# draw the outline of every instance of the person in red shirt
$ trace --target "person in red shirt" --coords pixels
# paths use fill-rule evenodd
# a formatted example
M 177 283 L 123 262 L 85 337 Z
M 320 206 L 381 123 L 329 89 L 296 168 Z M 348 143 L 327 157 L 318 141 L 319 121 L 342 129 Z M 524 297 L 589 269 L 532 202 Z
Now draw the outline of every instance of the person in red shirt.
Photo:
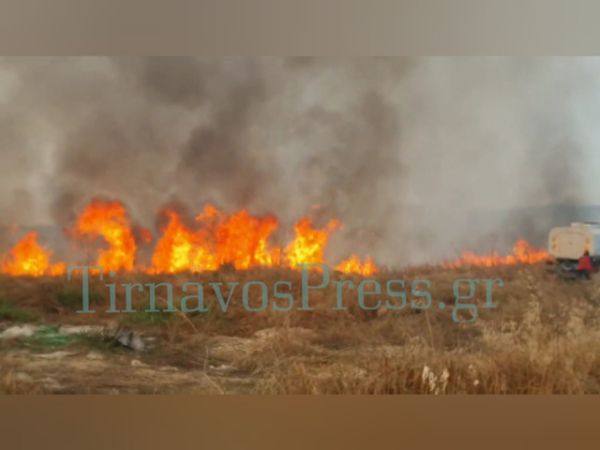
M 590 279 L 590 275 L 594 270 L 591 258 L 588 250 L 585 250 L 584 254 L 579 260 L 576 270 L 579 277 L 585 277 L 586 279 Z

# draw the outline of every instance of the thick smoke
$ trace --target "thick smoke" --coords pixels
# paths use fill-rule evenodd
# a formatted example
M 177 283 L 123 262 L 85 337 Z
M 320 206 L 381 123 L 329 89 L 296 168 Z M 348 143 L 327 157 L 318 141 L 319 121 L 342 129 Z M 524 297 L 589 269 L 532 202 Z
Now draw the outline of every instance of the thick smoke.
M 275 214 L 287 228 L 318 205 L 318 226 L 330 217 L 340 218 L 345 228 L 332 242 L 330 258 L 338 259 L 354 252 L 373 255 L 380 264 L 396 265 L 434 261 L 469 246 L 486 246 L 499 233 L 505 245 L 524 234 L 541 240 L 558 219 L 569 222 L 574 215 L 540 213 L 539 206 L 571 207 L 600 201 L 595 195 L 594 150 L 600 139 L 595 120 L 600 114 L 600 67 L 596 59 L 410 58 L 5 58 L 0 61 L 0 143 L 2 147 L 0 215 L 1 223 L 68 225 L 90 199 L 99 196 L 123 200 L 137 224 L 152 227 L 162 206 L 181 203 L 197 213 L 207 202 L 231 211 L 247 207 L 253 214 Z

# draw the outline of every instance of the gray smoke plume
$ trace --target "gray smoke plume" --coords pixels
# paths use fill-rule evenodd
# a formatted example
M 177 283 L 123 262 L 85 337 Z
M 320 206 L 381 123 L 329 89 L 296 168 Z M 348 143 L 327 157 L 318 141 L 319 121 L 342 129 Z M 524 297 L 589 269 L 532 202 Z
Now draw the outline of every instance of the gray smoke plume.
M 290 232 L 293 223 L 319 205 L 318 226 L 331 216 L 340 219 L 345 229 L 333 238 L 329 257 L 337 261 L 353 252 L 374 257 L 380 264 L 395 265 L 433 261 L 470 246 L 485 245 L 499 232 L 508 246 L 519 234 L 542 239 L 558 217 L 532 208 L 548 205 L 574 207 L 597 202 L 594 150 L 600 139 L 595 127 L 600 113 L 600 65 L 595 58 L 156 58 L 3 58 L 0 62 L 0 140 L 2 160 L 0 167 L 0 222 L 67 226 L 94 196 L 122 200 L 137 224 L 154 228 L 159 210 L 174 200 L 199 213 L 206 202 L 233 212 L 245 207 L 255 214 L 274 214 Z

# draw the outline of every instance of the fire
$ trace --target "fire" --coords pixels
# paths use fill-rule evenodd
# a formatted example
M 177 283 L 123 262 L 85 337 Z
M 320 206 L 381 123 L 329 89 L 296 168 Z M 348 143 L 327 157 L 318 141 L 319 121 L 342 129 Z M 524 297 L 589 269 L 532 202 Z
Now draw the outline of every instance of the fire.
M 66 267 L 64 263 L 50 264 L 50 257 L 52 252 L 46 250 L 39 245 L 37 241 L 37 234 L 34 232 L 29 232 L 22 240 L 3 257 L 0 263 L 0 272 L 16 276 L 32 276 L 37 277 L 46 275 L 53 276 L 58 276 L 65 273 Z
M 363 264 L 360 260 L 356 255 L 352 255 L 349 259 L 343 262 L 334 269 L 344 273 L 353 273 L 365 276 L 369 276 L 374 274 L 378 272 L 378 269 L 374 262 L 371 258 L 367 258 Z
M 325 247 L 329 240 L 330 235 L 339 225 L 339 221 L 335 220 L 331 220 L 327 227 L 317 230 L 312 227 L 312 220 L 310 217 L 300 218 L 294 227 L 296 235 L 295 240 L 285 248 L 285 254 L 288 265 L 292 268 L 297 269 L 297 264 L 324 264 L 323 257 Z
M 79 218 L 72 232 L 75 237 L 87 237 L 90 241 L 102 236 L 110 248 L 101 251 L 96 265 L 102 266 L 104 271 L 133 271 L 135 263 L 136 245 L 129 222 L 127 211 L 120 202 L 104 202 L 95 200 L 91 202 Z
M 274 217 L 253 217 L 245 209 L 231 216 L 208 205 L 202 214 L 196 220 L 199 225 L 199 230 L 193 230 L 185 226 L 175 212 L 168 211 L 170 222 L 163 232 L 163 236 L 157 245 L 152 264 L 153 273 L 171 273 L 183 271 L 199 272 L 216 269 L 225 264 L 230 264 L 239 270 L 248 269 L 255 266 L 271 267 L 278 262 L 278 252 L 267 243 L 268 239 L 279 226 L 279 222 Z
M 152 233 L 143 227 L 132 230 L 126 209 L 121 203 L 94 200 L 85 209 L 67 235 L 79 240 L 94 241 L 98 238 L 104 239 L 107 248 L 100 251 L 96 264 L 103 267 L 105 271 L 144 271 L 153 274 L 214 271 L 225 265 L 230 265 L 239 270 L 261 267 L 285 266 L 299 271 L 299 264 L 324 264 L 325 250 L 333 232 L 343 228 L 338 220 L 333 219 L 322 229 L 315 228 L 311 217 L 303 217 L 294 225 L 295 237 L 285 246 L 274 245 L 271 241 L 280 224 L 277 218 L 272 216 L 254 217 L 245 209 L 235 213 L 226 213 L 208 204 L 195 221 L 188 224 L 174 211 L 164 210 L 168 223 L 161 231 L 148 269 L 136 264 L 136 235 L 141 242 L 152 243 Z M 66 273 L 66 263 L 50 263 L 51 252 L 39 246 L 35 232 L 31 232 L 0 260 L 0 272 L 15 275 L 42 276 L 58 276 Z M 519 240 L 510 255 L 504 256 L 494 254 L 482 257 L 466 251 L 458 260 L 441 264 L 441 267 L 452 268 L 468 265 L 477 266 L 488 266 L 539 263 L 550 257 L 546 250 L 535 248 L 523 240 Z M 353 253 L 351 257 L 335 266 L 335 270 L 367 276 L 377 273 L 379 269 L 372 258 L 361 259 Z
M 242 270 L 257 266 L 272 267 L 280 264 L 283 259 L 288 266 L 298 270 L 297 264 L 308 263 L 323 264 L 323 253 L 331 232 L 339 226 L 339 222 L 333 219 L 325 229 L 318 230 L 312 229 L 312 219 L 303 217 L 295 226 L 296 236 L 294 241 L 287 246 L 282 256 L 280 248 L 270 244 L 269 239 L 279 226 L 279 221 L 273 217 L 253 217 L 246 210 L 230 215 L 211 206 L 207 206 L 202 214 L 196 220 L 200 229 L 193 230 L 183 224 L 180 217 L 174 212 L 167 211 L 170 221 L 157 245 L 153 258 L 151 273 L 172 273 L 184 271 L 200 272 L 208 270 L 215 270 L 226 264 L 230 264 L 238 270 Z
M 216 229 L 216 250 L 220 264 L 232 264 L 237 270 L 247 269 L 256 265 L 261 266 L 272 267 L 279 260 L 277 250 L 270 247 L 267 241 L 270 236 L 279 226 L 278 220 L 272 217 L 257 218 L 250 216 L 246 210 L 242 211 L 227 218 Z
M 467 265 L 476 266 L 483 266 L 490 267 L 500 265 L 531 264 L 542 262 L 548 259 L 550 255 L 545 249 L 537 249 L 527 242 L 521 239 L 516 244 L 513 248 L 512 254 L 505 256 L 501 256 L 494 253 L 490 256 L 478 256 L 470 252 L 463 252 L 462 257 L 455 261 L 443 264 L 444 267 L 454 268 Z
M 163 235 L 156 247 L 152 260 L 152 266 L 151 273 L 173 273 L 185 271 L 190 271 L 197 272 L 207 270 L 216 270 L 218 267 L 216 259 L 210 250 L 203 242 L 201 236 L 188 228 L 184 225 L 179 217 L 174 211 L 164 211 L 169 217 L 170 221 L 167 227 L 163 231 Z

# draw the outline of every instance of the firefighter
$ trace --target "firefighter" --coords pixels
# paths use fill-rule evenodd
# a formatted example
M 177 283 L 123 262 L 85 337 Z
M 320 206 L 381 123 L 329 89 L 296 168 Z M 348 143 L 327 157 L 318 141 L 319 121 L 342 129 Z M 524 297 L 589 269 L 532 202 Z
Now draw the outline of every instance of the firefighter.
M 580 258 L 577 266 L 576 271 L 578 278 L 583 278 L 590 279 L 590 275 L 594 270 L 591 258 L 588 250 L 585 250 L 584 255 Z

